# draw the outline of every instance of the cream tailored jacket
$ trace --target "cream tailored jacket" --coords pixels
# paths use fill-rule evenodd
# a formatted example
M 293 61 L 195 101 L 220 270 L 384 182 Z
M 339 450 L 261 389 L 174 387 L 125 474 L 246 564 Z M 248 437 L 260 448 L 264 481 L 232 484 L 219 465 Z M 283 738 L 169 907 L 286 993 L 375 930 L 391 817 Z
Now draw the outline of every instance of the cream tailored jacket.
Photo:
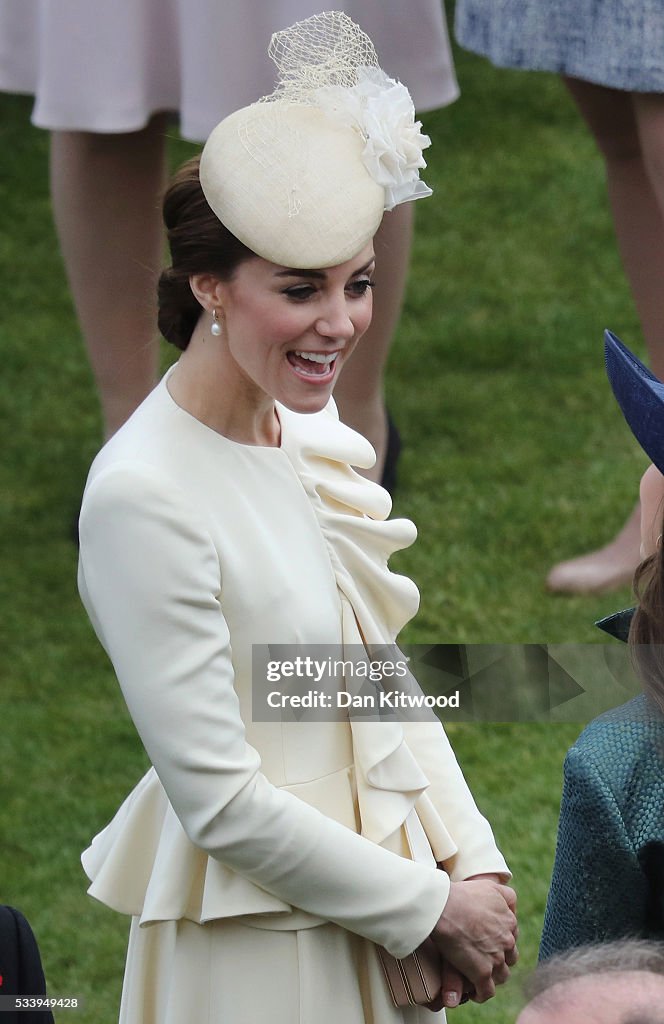
M 408 954 L 430 933 L 444 907 L 451 882 L 487 871 L 510 877 L 489 826 L 476 807 L 440 723 L 436 722 L 256 722 L 252 720 L 252 644 L 383 644 L 390 642 L 417 609 L 419 594 L 411 581 L 388 570 L 387 557 L 413 541 L 416 529 L 406 520 L 388 520 L 390 496 L 349 467 L 372 465 L 373 451 L 367 441 L 338 422 L 333 402 L 319 414 L 301 416 L 278 405 L 283 437 L 280 448 L 247 446 L 226 439 L 180 408 L 170 395 L 165 378 L 98 455 L 89 474 L 80 521 L 79 589 L 93 626 L 114 667 L 130 713 L 153 766 L 81 857 L 94 896 L 120 912 L 138 916 L 141 923 L 184 918 L 199 922 L 232 916 L 264 928 L 295 929 L 330 921 L 382 945 L 398 957 Z

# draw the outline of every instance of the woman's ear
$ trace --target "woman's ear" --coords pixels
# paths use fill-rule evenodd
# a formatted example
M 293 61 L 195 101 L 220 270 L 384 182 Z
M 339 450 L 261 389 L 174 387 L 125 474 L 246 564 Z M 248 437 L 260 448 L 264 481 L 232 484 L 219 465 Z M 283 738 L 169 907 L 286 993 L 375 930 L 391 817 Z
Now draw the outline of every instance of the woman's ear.
M 223 284 L 215 275 L 208 273 L 193 274 L 189 278 L 189 283 L 193 294 L 202 307 L 210 313 L 216 308 L 223 306 L 222 298 Z

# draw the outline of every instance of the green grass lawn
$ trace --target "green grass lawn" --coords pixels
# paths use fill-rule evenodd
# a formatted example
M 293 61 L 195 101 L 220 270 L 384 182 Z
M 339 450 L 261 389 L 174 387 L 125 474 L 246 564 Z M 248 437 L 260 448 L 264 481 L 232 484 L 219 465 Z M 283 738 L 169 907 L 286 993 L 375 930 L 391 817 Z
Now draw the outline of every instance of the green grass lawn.
M 458 53 L 462 100 L 424 120 L 433 141 L 425 178 L 436 195 L 419 206 L 410 288 L 388 375 L 389 402 L 406 442 L 395 512 L 413 518 L 419 526 L 419 544 L 395 558 L 394 567 L 413 576 L 422 590 L 422 610 L 403 638 L 411 642 L 598 642 L 593 620 L 629 602 L 629 592 L 598 598 L 553 598 L 542 586 L 547 567 L 611 537 L 630 509 L 644 462 L 612 399 L 603 371 L 602 330 L 608 325 L 642 355 L 638 325 L 620 266 L 607 207 L 601 162 L 562 87 L 552 76 L 497 71 L 479 59 Z M 82 1024 L 111 1024 L 116 1019 L 128 921 L 87 898 L 78 856 L 143 772 L 147 763 L 110 670 L 87 622 L 76 593 L 76 551 L 68 536 L 87 470 L 99 442 L 99 414 L 52 227 L 47 182 L 47 136 L 29 125 L 30 100 L 0 96 L 3 174 L 0 190 L 6 232 L 0 239 L 3 297 L 1 306 L 2 516 L 0 752 L 0 901 L 21 907 L 37 932 L 52 993 L 83 996 L 88 1009 L 58 1018 Z M 553 851 L 564 751 L 580 729 L 575 724 L 452 725 L 458 756 L 514 870 L 521 910 L 522 973 L 534 964 Z M 463 1007 L 451 1020 L 512 1022 L 520 1000 L 518 984 L 511 984 L 487 1007 Z M 173 163 L 189 155 L 193 147 L 173 141 Z

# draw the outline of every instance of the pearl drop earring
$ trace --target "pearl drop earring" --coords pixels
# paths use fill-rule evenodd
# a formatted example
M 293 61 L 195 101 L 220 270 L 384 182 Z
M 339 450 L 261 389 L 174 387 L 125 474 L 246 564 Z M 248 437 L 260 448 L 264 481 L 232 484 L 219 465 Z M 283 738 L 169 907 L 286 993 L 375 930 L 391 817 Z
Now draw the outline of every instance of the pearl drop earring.
M 218 316 L 217 309 L 215 308 L 212 314 L 213 321 L 211 327 L 211 334 L 215 336 L 220 336 L 222 332 L 222 328 Z

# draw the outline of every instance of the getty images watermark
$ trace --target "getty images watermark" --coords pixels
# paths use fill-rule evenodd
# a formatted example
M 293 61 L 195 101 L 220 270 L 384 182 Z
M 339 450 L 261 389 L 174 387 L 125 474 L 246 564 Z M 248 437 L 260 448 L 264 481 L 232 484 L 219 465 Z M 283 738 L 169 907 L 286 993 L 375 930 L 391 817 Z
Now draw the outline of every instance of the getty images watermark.
M 434 714 L 446 721 L 585 721 L 634 697 L 639 691 L 627 646 L 613 641 L 608 644 L 502 644 L 460 645 L 446 644 L 394 646 L 367 649 L 362 645 L 253 645 L 253 689 L 252 716 L 254 721 L 336 721 L 350 718 L 373 721 L 402 720 L 407 721 L 430 720 Z
M 266 681 L 280 687 L 267 691 L 266 700 L 270 709 L 304 709 L 381 711 L 410 710 L 459 707 L 460 695 L 458 688 L 452 695 L 425 694 L 414 686 L 407 658 L 399 653 L 394 658 L 374 659 L 364 653 L 363 657 L 356 656 L 365 649 L 360 647 L 358 652 L 350 651 L 351 657 L 315 657 L 309 654 L 287 658 L 271 659 L 267 661 Z
M 369 653 L 362 644 L 339 647 L 324 645 L 271 645 L 253 648 L 253 701 L 254 720 L 337 720 L 352 717 L 372 720 L 430 718 L 435 709 L 459 708 L 460 690 L 450 694 L 428 694 L 423 692 L 414 678 L 407 655 L 394 646 Z

